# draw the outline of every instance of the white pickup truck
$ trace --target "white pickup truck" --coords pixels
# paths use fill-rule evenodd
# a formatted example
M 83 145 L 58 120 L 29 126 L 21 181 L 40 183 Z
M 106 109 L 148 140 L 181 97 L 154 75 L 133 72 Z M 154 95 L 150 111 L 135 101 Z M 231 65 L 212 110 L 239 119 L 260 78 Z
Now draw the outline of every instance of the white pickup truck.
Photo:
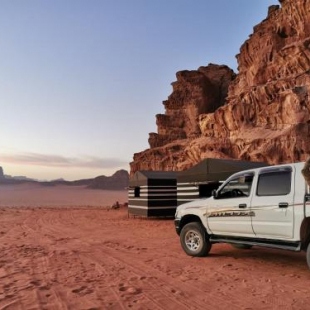
M 271 166 L 243 171 L 235 174 L 228 178 L 210 198 L 196 200 L 179 206 L 176 211 L 175 218 L 175 224 L 176 230 L 179 235 L 182 247 L 187 254 L 193 256 L 206 256 L 214 243 L 229 243 L 236 247 L 249 249 L 253 246 L 261 246 L 297 251 L 306 250 L 307 263 L 310 269 L 310 201 L 309 188 L 302 173 L 305 163 L 299 163 Z

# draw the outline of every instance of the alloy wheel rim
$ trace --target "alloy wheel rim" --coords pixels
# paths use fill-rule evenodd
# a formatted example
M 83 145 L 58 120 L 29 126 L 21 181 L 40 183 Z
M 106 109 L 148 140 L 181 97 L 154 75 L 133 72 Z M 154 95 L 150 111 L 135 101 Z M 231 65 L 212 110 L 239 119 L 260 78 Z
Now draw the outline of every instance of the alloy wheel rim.
M 199 248 L 201 244 L 201 238 L 200 234 L 199 234 L 195 231 L 188 231 L 185 237 L 185 243 L 189 250 L 193 251 L 197 251 Z

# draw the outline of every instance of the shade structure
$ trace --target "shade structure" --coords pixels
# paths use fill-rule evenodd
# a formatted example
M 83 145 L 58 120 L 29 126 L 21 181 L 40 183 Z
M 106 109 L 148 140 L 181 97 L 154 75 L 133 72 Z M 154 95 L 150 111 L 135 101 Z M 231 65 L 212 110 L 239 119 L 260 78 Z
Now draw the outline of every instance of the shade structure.
M 174 216 L 177 205 L 177 195 L 176 188 L 177 190 L 176 172 L 164 171 L 138 171 L 129 179 L 128 202 L 128 210 L 129 214 L 149 217 L 152 216 Z
M 189 169 L 181 172 L 165 171 L 138 171 L 129 179 L 128 200 L 128 210 L 129 214 L 149 217 L 154 216 L 174 216 L 176 208 L 180 204 L 194 200 L 203 198 L 210 197 L 213 190 L 218 188 L 222 181 L 226 180 L 231 174 L 244 170 L 268 166 L 268 163 L 259 162 L 255 162 L 227 159 L 206 158 L 196 165 Z
M 226 159 L 206 158 L 196 165 L 189 169 L 178 173 L 177 178 L 177 203 L 178 205 L 197 199 L 210 197 L 213 190 L 218 188 L 222 182 L 235 173 L 244 170 L 268 166 L 268 164 L 263 162 L 255 162 L 238 160 Z
M 219 181 L 223 181 L 227 178 L 234 173 L 244 170 L 255 168 L 263 167 L 268 165 L 267 163 L 236 160 L 228 159 L 224 159 L 206 158 L 196 165 L 189 169 L 178 173 L 177 178 L 177 182 L 196 182 Z

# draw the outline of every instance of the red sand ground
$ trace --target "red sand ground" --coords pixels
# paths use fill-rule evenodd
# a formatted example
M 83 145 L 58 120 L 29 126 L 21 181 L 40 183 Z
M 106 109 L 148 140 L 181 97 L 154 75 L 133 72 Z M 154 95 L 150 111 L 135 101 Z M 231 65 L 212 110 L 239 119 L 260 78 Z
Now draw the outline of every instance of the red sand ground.
M 0 309 L 89 309 L 172 309 L 310 309 L 310 272 L 306 264 L 304 253 L 298 253 L 254 247 L 250 250 L 238 250 L 228 245 L 214 245 L 208 258 L 193 258 L 186 255 L 181 248 L 172 220 L 149 219 L 128 217 L 126 207 L 114 211 L 105 207 L 117 200 L 124 203 L 127 192 L 118 192 L 118 196 L 111 192 L 85 190 L 85 195 L 89 198 L 84 200 L 81 188 L 29 188 L 21 194 L 22 190 L 0 187 L 0 194 L 0 297 Z M 28 207 L 3 207 L 3 202 L 12 206 L 14 196 L 17 200 L 16 205 Z M 56 197 L 59 205 L 68 205 L 64 207 L 58 207 L 53 199 Z M 97 195 L 105 194 L 100 204 Z M 35 207 L 29 207 L 30 201 Z M 51 201 L 48 207 L 48 196 Z

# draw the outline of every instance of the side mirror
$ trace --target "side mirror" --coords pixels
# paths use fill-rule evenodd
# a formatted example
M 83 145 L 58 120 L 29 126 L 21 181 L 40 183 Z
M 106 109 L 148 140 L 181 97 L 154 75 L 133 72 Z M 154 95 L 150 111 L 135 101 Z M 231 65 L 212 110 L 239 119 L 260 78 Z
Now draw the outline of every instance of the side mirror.
M 216 198 L 217 198 L 217 192 L 214 188 L 214 190 L 211 191 L 213 192 L 211 192 L 213 197 Z

